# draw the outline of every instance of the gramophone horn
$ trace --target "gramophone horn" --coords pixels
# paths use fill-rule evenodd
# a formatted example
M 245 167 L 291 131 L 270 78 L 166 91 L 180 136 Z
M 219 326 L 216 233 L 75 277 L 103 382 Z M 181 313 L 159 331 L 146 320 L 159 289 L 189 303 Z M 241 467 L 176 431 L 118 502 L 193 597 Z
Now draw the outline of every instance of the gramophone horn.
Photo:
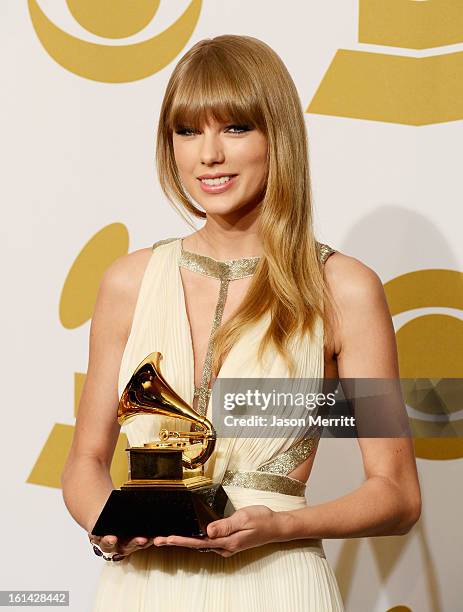
M 200 431 L 195 433 L 194 439 L 202 433 L 202 448 L 200 453 L 192 459 L 184 455 L 182 461 L 185 468 L 193 469 L 204 464 L 211 455 L 214 449 L 216 441 L 216 433 L 212 424 L 205 416 L 201 416 L 178 395 L 164 378 L 160 370 L 160 361 L 163 355 L 159 352 L 154 352 L 149 355 L 139 364 L 123 392 L 119 403 L 117 417 L 120 425 L 130 422 L 136 416 L 144 414 L 159 415 L 176 418 L 195 424 Z

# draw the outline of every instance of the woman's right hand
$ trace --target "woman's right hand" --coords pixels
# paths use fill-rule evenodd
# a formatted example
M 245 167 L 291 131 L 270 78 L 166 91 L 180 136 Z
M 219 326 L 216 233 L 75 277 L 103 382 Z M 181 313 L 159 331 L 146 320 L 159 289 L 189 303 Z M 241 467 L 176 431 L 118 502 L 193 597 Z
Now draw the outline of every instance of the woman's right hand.
M 92 544 L 96 544 L 103 552 L 104 554 L 111 553 L 117 553 L 114 556 L 116 560 L 125 556 L 127 556 L 136 551 L 148 548 L 153 545 L 153 538 L 150 538 L 139 536 L 132 538 L 118 538 L 114 535 L 96 536 L 89 533 L 88 534 L 89 539 Z

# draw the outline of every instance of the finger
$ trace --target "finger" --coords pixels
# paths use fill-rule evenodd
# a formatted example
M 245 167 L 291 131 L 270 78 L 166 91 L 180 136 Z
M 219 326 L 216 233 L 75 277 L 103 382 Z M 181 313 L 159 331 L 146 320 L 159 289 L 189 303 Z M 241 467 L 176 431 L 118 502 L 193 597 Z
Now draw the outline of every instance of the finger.
M 225 537 L 229 536 L 234 533 L 243 529 L 242 520 L 237 512 L 229 517 L 215 521 L 209 524 L 207 528 L 207 533 L 210 538 Z
M 127 540 L 123 540 L 120 544 L 118 552 L 122 554 L 129 554 L 144 547 L 148 542 L 148 538 L 144 537 L 134 537 L 136 538 L 131 538 Z
M 166 537 L 156 537 L 154 543 L 158 546 L 171 545 L 176 546 L 180 546 L 197 549 L 202 548 L 218 548 L 223 545 L 223 539 L 219 542 L 216 540 L 212 540 L 208 538 L 191 538 L 180 536 L 170 536 Z
M 166 541 L 165 543 L 166 538 L 158 536 L 153 538 L 153 545 L 156 546 L 160 546 L 165 545 Z
M 143 546 L 147 543 L 148 539 L 149 538 L 143 537 L 136 537 L 131 540 L 131 543 L 138 546 Z
M 108 535 L 109 536 L 104 536 L 100 538 L 100 540 L 98 544 L 102 551 L 104 552 L 113 552 L 116 550 L 118 542 L 118 538 L 116 536 Z
M 211 551 L 221 556 L 226 558 L 232 556 L 237 551 L 232 552 L 222 548 L 211 548 Z

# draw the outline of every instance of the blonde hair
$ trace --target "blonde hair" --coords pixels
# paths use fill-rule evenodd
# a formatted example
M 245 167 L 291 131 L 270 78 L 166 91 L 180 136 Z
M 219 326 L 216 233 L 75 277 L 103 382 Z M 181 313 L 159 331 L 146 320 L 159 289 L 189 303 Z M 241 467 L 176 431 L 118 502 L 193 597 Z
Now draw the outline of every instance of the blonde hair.
M 212 116 L 216 121 L 251 125 L 266 135 L 268 146 L 268 176 L 259 216 L 259 235 L 262 242 L 263 254 L 242 304 L 232 317 L 217 330 L 214 340 L 213 375 L 216 376 L 226 355 L 242 333 L 268 312 L 270 316 L 270 323 L 259 347 L 258 356 L 260 361 L 269 345 L 273 344 L 293 374 L 295 365 L 289 349 L 289 342 L 299 334 L 312 334 L 318 317 L 327 322 L 324 306 L 328 292 L 313 231 L 307 137 L 303 111 L 294 82 L 280 57 L 266 43 L 248 36 L 223 35 L 210 39 L 200 40 L 180 59 L 169 80 L 161 108 L 157 137 L 156 161 L 160 184 L 167 197 L 185 219 L 189 214 L 203 219 L 207 215 L 192 203 L 185 192 L 179 177 L 174 155 L 172 137 L 173 130 L 182 125 L 198 129 Z

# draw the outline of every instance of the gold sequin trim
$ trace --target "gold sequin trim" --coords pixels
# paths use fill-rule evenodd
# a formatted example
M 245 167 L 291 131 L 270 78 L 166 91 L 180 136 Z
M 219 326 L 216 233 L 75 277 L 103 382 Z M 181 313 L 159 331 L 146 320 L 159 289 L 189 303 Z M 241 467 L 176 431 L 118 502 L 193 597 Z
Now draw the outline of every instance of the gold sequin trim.
M 202 375 L 201 384 L 199 389 L 197 411 L 201 415 L 205 415 L 207 410 L 207 405 L 210 393 L 209 386 L 212 372 L 213 350 L 213 337 L 221 322 L 225 305 L 228 290 L 229 280 L 221 280 L 219 296 L 215 311 L 204 364 Z
M 215 310 L 203 369 L 200 388 L 195 386 L 194 396 L 198 397 L 197 412 L 201 415 L 205 415 L 211 391 L 209 387 L 212 372 L 213 344 L 214 334 L 220 325 L 223 315 L 230 281 L 251 276 L 254 272 L 261 257 L 255 257 L 224 261 L 218 261 L 213 258 L 184 250 L 181 242 L 181 252 L 178 266 L 184 267 L 194 272 L 221 280 L 218 299 Z
M 262 472 L 276 474 L 286 476 L 305 461 L 313 452 L 317 444 L 319 438 L 317 437 L 303 439 L 297 442 L 285 452 L 268 461 L 257 468 L 257 472 Z
M 153 252 L 157 247 L 180 239 L 180 252 L 179 265 L 198 273 L 221 280 L 218 300 L 215 311 L 205 359 L 200 387 L 194 387 L 194 397 L 198 397 L 197 412 L 202 415 L 206 414 L 207 406 L 211 392 L 209 387 L 212 371 L 213 337 L 221 322 L 228 292 L 229 281 L 252 276 L 254 273 L 261 258 L 253 257 L 224 261 L 220 261 L 210 257 L 184 250 L 181 238 L 170 238 L 155 242 L 152 248 Z M 312 439 L 303 440 L 281 455 L 258 469 L 269 466 L 269 471 L 275 474 L 284 475 L 289 473 L 309 456 L 313 450 Z M 317 243 L 321 263 L 325 263 L 326 259 L 336 251 L 328 245 L 321 243 Z
M 195 386 L 194 389 L 194 396 L 199 396 L 200 391 L 201 391 L 200 387 Z M 206 392 L 209 395 L 209 397 L 212 392 L 212 389 L 207 389 Z
M 329 246 L 329 245 L 321 243 L 317 243 L 318 245 L 320 262 L 323 264 L 325 263 L 329 256 L 336 252 L 336 250 Z
M 305 495 L 306 484 L 290 477 L 272 473 L 266 473 L 258 471 L 246 471 L 226 470 L 224 476 L 222 483 L 223 486 L 234 486 L 274 492 L 288 495 L 301 496 Z
M 178 238 L 168 238 L 170 239 L 165 239 L 158 241 L 157 242 L 153 244 L 152 249 L 153 251 L 158 247 L 162 245 L 167 244 L 174 241 L 178 240 Z
M 179 265 L 206 276 L 212 277 L 223 281 L 227 280 L 229 281 L 248 277 L 253 275 L 261 257 L 253 257 L 224 261 L 218 261 L 213 258 L 184 250 L 182 248 Z

